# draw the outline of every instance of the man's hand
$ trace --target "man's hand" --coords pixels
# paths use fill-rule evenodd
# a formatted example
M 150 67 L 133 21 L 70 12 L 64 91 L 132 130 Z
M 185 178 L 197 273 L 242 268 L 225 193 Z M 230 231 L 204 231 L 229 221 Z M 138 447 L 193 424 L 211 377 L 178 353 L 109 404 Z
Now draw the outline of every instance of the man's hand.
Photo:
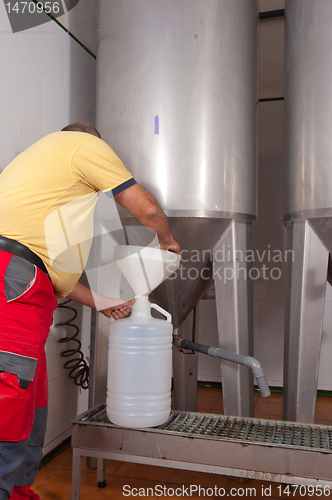
M 178 242 L 173 238 L 173 241 L 167 243 L 159 242 L 159 248 L 162 250 L 166 250 L 171 251 L 178 254 L 180 253 L 180 246 Z
M 127 302 L 120 302 L 119 299 L 109 298 L 111 299 L 107 299 L 110 303 L 109 307 L 106 308 L 100 311 L 104 315 L 109 318 L 112 314 L 112 317 L 116 320 L 126 317 L 131 311 L 132 310 L 131 306 L 135 303 L 135 299 Z M 113 302 L 117 302 L 116 306 L 115 304 L 114 306 Z
M 107 317 L 113 316 L 114 319 L 119 319 L 128 315 L 132 311 L 131 307 L 135 302 L 135 300 L 124 302 L 117 298 L 109 298 L 95 292 L 78 282 L 72 291 L 67 297 L 70 299 L 97 310 L 103 313 Z

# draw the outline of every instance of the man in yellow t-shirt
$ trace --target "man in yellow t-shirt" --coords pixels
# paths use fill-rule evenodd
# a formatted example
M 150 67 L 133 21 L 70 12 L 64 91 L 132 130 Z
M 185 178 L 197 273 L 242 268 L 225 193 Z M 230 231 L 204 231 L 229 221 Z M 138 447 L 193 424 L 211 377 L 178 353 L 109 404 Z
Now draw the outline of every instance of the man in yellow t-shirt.
M 80 284 L 78 280 L 84 269 L 93 236 L 93 215 L 98 193 L 102 192 L 113 198 L 144 225 L 156 231 L 161 248 L 179 252 L 180 248 L 170 232 L 166 217 L 154 198 L 136 182 L 112 149 L 101 139 L 97 130 L 88 124 L 74 123 L 60 131 L 46 136 L 15 158 L 0 174 L 0 500 L 39 497 L 30 490 L 38 469 L 46 426 L 47 382 L 44 347 L 57 303 L 56 298 L 67 297 L 119 319 L 127 314 L 124 308 L 132 305 L 134 301 L 122 303 L 117 299 L 103 297 Z

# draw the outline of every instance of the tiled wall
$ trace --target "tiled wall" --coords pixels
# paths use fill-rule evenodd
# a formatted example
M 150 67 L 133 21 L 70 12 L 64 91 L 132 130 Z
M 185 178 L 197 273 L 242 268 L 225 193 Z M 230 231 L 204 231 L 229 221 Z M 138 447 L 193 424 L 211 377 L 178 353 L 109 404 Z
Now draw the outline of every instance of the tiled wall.
M 95 114 L 95 84 L 96 64 L 95 59 L 76 42 L 59 26 L 53 21 L 29 30 L 16 34 L 12 33 L 5 9 L 4 2 L 0 2 L 0 61 L 1 67 L 0 90 L 0 171 L 19 153 L 46 134 L 56 131 L 74 121 L 83 121 L 94 124 Z M 68 435 L 70 428 L 69 420 L 87 407 L 87 393 L 76 387 L 65 372 L 60 354 L 63 348 L 56 340 L 63 334 L 63 328 L 52 327 L 46 348 L 48 360 L 50 399 L 50 407 L 45 452 L 53 448 Z M 90 309 L 78 305 L 79 316 L 76 323 L 82 327 L 84 350 L 88 352 L 90 316 Z M 56 310 L 55 315 L 57 319 L 64 315 Z M 84 6 L 85 0 L 81 0 L 81 13 Z
M 283 223 L 283 183 L 284 95 L 284 18 L 260 21 L 260 73 L 259 96 L 261 101 L 259 105 L 259 182 L 258 186 L 259 212 L 258 224 L 255 229 L 254 240 L 255 250 L 260 252 L 277 250 L 284 251 L 285 229 Z M 281 278 L 277 280 L 270 280 L 259 279 L 254 282 L 254 355 L 261 361 L 270 386 L 283 386 L 284 312 L 285 284 L 285 267 L 283 263 L 266 262 L 265 258 L 264 264 L 270 268 L 279 267 L 281 271 Z M 332 390 L 332 370 L 330 361 L 332 354 L 332 288 L 327 285 L 319 376 L 319 389 Z M 201 301 L 199 308 L 199 342 L 204 344 L 218 346 L 216 313 L 214 300 Z M 219 363 L 203 355 L 199 355 L 199 380 L 220 381 L 221 377 Z M 260 0 L 261 11 L 283 9 L 284 0 Z M 268 101 L 267 99 L 281 99 Z
M 0 141 L 1 151 L 0 166 L 2 170 L 14 156 L 44 135 L 59 129 L 72 121 L 80 120 L 93 123 L 95 112 L 95 60 L 53 21 L 14 35 L 11 31 L 4 4 L 0 3 L 0 49 L 1 71 L 0 88 L 1 92 L 0 119 L 1 134 Z

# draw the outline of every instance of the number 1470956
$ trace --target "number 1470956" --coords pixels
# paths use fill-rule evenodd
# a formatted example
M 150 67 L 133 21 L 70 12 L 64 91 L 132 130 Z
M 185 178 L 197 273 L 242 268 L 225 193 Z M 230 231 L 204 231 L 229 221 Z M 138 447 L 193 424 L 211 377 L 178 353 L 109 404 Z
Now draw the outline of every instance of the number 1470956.
M 31 1 L 18 1 L 13 4 L 11 3 L 6 3 L 6 7 L 8 14 L 14 13 L 18 14 L 31 13 L 31 14 L 36 13 L 56 14 L 60 13 L 60 1 L 55 1 L 37 2 Z
M 329 486 L 325 485 L 326 486 L 320 485 L 289 485 L 285 486 L 280 484 L 277 488 L 279 493 L 279 496 L 284 495 L 288 497 L 299 497 L 297 496 L 306 497 L 326 497 L 330 496 L 331 491 Z

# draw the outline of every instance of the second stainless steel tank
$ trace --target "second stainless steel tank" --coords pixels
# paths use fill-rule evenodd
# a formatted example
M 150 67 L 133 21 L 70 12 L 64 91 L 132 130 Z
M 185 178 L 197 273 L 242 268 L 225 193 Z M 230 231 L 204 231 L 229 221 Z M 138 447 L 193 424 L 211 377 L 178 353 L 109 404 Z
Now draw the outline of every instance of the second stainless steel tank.
M 284 380 L 284 419 L 306 422 L 314 422 L 325 292 L 329 254 L 332 250 L 332 32 L 330 24 L 332 17 L 332 0 L 286 0 L 286 63 L 285 80 L 286 142 L 285 220 L 288 236 L 288 249 L 294 253 L 288 263 L 287 280 Z

